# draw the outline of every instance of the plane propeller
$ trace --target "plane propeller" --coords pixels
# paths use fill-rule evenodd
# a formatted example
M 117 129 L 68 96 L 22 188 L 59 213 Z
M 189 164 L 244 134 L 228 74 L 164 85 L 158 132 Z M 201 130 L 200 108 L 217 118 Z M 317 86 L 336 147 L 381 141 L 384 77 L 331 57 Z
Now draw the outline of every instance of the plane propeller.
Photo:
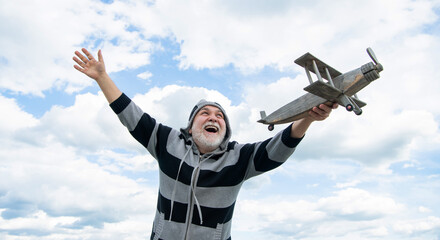
M 377 71 L 380 72 L 384 69 L 383 68 L 382 64 L 380 64 L 373 50 L 371 49 L 373 48 L 368 47 L 367 50 L 367 52 L 370 57 L 376 65 Z

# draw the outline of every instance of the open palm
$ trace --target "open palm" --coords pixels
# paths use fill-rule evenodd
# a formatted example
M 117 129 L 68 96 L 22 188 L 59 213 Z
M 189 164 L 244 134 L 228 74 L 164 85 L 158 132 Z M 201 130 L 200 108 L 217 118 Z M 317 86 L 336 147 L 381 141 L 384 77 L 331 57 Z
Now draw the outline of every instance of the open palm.
M 106 74 L 104 61 L 102 55 L 101 50 L 98 51 L 98 61 L 84 48 L 82 48 L 82 53 L 83 51 L 84 55 L 79 52 L 80 51 L 75 51 L 75 55 L 77 55 L 73 57 L 73 59 L 78 65 L 74 65 L 74 68 L 90 77 L 91 78 L 96 80 L 105 74 Z

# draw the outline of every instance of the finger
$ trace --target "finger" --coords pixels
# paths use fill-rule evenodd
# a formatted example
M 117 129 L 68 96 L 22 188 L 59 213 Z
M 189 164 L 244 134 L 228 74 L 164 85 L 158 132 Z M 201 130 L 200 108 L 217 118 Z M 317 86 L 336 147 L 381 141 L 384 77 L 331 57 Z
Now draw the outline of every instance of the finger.
M 317 111 L 316 112 L 320 114 L 326 114 L 330 112 L 331 112 L 331 108 L 328 106 L 324 104 L 322 104 L 317 107 Z
M 84 48 L 82 49 L 84 53 L 85 55 L 86 53 L 87 58 L 91 60 L 95 60 L 95 59 L 92 54 L 88 51 L 86 51 L 88 50 Z
M 316 109 L 316 111 L 315 112 L 325 119 L 326 118 L 329 116 L 332 110 L 331 108 L 325 105 L 324 106 L 320 105 L 320 107 Z
M 332 108 L 332 109 L 336 109 L 339 105 L 337 102 L 333 102 L 327 101 L 329 102 L 323 103 L 326 105 Z
M 79 57 L 79 59 L 81 59 L 84 63 L 88 62 L 88 59 L 83 55 L 79 52 L 77 51 L 75 51 L 75 55 Z
M 73 59 L 79 66 L 84 67 L 84 65 L 85 65 L 83 61 L 79 60 L 78 58 L 74 56 Z
M 312 108 L 311 113 L 312 111 L 312 117 L 314 117 L 316 119 L 325 115 L 326 113 L 322 110 L 317 107 L 313 107 L 315 108 Z
M 83 70 L 85 69 L 77 65 L 74 65 L 74 68 L 79 71 L 81 72 L 85 71 Z
M 98 61 L 104 63 L 104 62 L 101 50 L 99 50 L 98 53 Z
M 313 111 L 309 111 L 309 115 L 315 120 L 319 120 L 317 121 L 325 119 L 325 117 L 319 114 L 312 110 Z
M 82 50 L 89 60 L 94 60 L 94 57 L 93 56 L 87 49 L 83 48 L 82 49 Z

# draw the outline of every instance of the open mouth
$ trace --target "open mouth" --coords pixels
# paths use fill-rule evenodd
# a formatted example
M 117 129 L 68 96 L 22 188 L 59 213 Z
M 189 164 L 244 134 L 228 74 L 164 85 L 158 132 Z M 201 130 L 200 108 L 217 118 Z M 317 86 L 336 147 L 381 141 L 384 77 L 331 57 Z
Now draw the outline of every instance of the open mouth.
M 216 126 L 208 125 L 210 126 L 206 126 L 205 129 L 207 132 L 213 133 L 217 133 L 219 130 Z

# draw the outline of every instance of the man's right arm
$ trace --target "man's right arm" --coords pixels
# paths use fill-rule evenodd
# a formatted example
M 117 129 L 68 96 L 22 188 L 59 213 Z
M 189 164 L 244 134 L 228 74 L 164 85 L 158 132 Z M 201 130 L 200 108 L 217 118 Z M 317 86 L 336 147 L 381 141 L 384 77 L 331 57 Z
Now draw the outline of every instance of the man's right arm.
M 103 92 L 113 111 L 115 112 L 122 123 L 129 131 L 131 135 L 149 151 L 153 157 L 157 158 L 156 149 L 156 145 L 158 141 L 162 141 L 166 143 L 168 137 L 167 137 L 171 129 L 161 124 L 157 124 L 155 119 L 146 113 L 127 96 L 121 92 L 113 81 L 106 72 L 101 50 L 98 51 L 98 61 L 83 47 L 82 52 L 76 51 L 73 60 L 78 64 L 73 67 L 96 81 Z M 157 134 L 158 130 L 161 133 Z M 161 144 L 164 146 L 167 144 Z

